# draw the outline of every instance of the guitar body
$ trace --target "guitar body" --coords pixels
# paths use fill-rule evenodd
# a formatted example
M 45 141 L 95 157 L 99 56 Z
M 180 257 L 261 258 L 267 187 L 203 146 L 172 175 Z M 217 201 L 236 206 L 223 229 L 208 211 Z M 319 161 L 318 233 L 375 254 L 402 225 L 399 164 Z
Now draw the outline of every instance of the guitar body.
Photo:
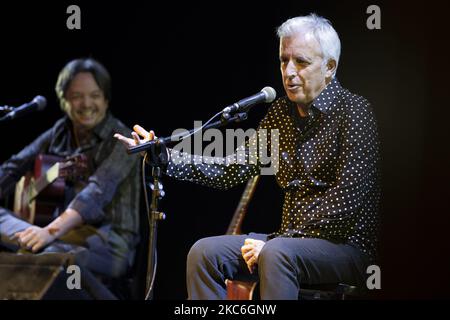
M 57 205 L 61 204 L 64 199 L 66 182 L 64 178 L 59 176 L 52 182 L 46 181 L 50 183 L 37 195 L 36 202 L 36 209 L 39 215 L 51 215 L 56 207 Z M 58 162 L 64 161 L 64 159 L 60 157 L 48 155 L 39 155 L 35 161 L 34 176 L 35 180 L 43 177 L 44 173 L 48 172 L 50 168 Z M 53 177 L 49 178 L 53 180 Z
M 257 285 L 257 282 L 247 282 L 235 280 L 231 280 L 227 279 L 226 281 L 227 293 L 227 300 L 253 300 L 253 296 L 255 289 Z
M 35 211 L 35 200 L 29 201 L 29 196 L 25 190 L 29 190 L 30 186 L 34 183 L 34 178 L 31 172 L 27 172 L 19 181 L 16 185 L 15 190 L 14 203 L 13 212 L 21 219 L 30 223 L 34 223 Z
M 61 157 L 50 155 L 41 155 L 36 158 L 33 172 L 28 172 L 16 185 L 14 204 L 14 212 L 20 218 L 32 224 L 42 226 L 48 224 L 54 217 L 55 211 L 64 201 L 66 183 L 65 179 L 73 175 L 82 176 L 82 171 L 86 169 L 86 158 L 83 156 L 77 156 L 69 160 L 65 160 Z

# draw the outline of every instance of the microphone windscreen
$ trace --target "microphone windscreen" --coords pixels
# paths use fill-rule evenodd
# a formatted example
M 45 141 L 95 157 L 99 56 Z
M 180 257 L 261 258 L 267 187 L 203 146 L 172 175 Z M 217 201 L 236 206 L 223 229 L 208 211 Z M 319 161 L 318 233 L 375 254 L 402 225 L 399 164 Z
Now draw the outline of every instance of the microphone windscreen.
M 264 87 L 261 91 L 264 93 L 265 97 L 265 102 L 268 103 L 269 103 L 275 100 L 276 96 L 276 90 L 271 87 Z
M 45 97 L 38 95 L 33 100 L 33 102 L 37 104 L 37 110 L 39 111 L 43 110 L 46 106 L 47 105 L 47 101 Z

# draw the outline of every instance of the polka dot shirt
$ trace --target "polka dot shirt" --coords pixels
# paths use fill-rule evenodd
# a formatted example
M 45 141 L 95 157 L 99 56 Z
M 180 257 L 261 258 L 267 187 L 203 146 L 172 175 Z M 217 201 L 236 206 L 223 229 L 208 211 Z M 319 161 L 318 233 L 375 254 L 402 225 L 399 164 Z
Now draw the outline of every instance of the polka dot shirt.
M 278 129 L 279 135 L 279 148 L 271 158 L 279 160 L 276 175 L 277 182 L 285 193 L 280 229 L 269 237 L 312 237 L 350 244 L 359 247 L 371 260 L 375 257 L 377 244 L 378 210 L 380 195 L 378 161 L 379 157 L 377 128 L 373 112 L 367 100 L 343 88 L 335 78 L 313 102 L 310 108 L 309 117 L 300 118 L 296 105 L 284 97 L 276 100 L 260 124 L 258 132 L 270 136 L 262 131 Z M 233 154 L 225 158 L 196 156 L 172 150 L 172 157 L 166 173 L 174 178 L 190 181 L 217 188 L 226 189 L 245 182 L 250 178 L 260 173 L 261 165 L 238 164 L 231 162 Z M 249 145 L 238 148 L 237 152 L 247 150 L 247 159 Z M 270 138 L 267 139 L 270 149 Z

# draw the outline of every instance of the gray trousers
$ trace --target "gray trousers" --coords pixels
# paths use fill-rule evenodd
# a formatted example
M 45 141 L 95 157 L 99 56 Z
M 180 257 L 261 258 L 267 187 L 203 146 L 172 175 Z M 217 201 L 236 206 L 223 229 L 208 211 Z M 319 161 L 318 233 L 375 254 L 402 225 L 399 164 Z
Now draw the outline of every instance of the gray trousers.
M 109 278 L 117 278 L 124 274 L 127 270 L 132 259 L 133 258 L 129 256 L 133 253 L 123 248 L 127 248 L 125 241 L 119 236 L 110 230 L 109 226 L 103 228 L 97 229 L 91 226 L 85 225 L 71 231 L 60 239 L 55 241 L 42 250 L 45 252 L 67 252 L 76 254 L 75 259 L 76 263 L 86 267 L 94 273 L 105 276 Z M 10 211 L 0 207 L 0 245 L 12 251 L 18 251 L 20 248 L 16 240 L 11 240 L 16 232 L 22 231 L 33 225 L 18 218 Z M 87 250 L 79 250 L 84 248 Z
M 266 241 L 268 235 L 251 233 L 247 235 L 228 235 L 205 238 L 198 241 L 191 247 L 187 260 L 187 286 L 189 299 L 226 299 L 226 293 L 225 280 L 259 280 L 261 299 L 275 300 L 280 299 L 289 300 L 298 299 L 302 284 L 314 285 L 319 284 L 334 284 L 343 283 L 360 286 L 365 284 L 365 272 L 368 264 L 366 258 L 361 254 L 360 250 L 350 245 L 334 243 L 326 240 L 313 238 L 275 238 L 266 242 L 259 255 L 257 272 L 250 274 L 240 251 L 246 238 L 251 238 Z

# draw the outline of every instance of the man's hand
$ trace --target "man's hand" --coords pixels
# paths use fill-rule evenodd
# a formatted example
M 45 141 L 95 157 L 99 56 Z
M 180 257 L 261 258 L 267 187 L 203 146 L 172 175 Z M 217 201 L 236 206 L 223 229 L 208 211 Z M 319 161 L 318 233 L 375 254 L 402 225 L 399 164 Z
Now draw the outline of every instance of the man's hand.
M 133 128 L 134 131 L 131 133 L 132 137 L 133 138 L 128 138 L 118 133 L 114 134 L 114 137 L 124 144 L 125 147 L 129 148 L 152 140 L 156 138 L 154 133 L 151 129 L 151 131 L 147 131 L 142 127 L 136 124 Z M 140 137 L 141 135 L 142 139 Z
M 244 259 L 251 274 L 254 270 L 257 264 L 258 259 L 260 251 L 265 244 L 265 242 L 264 241 L 248 238 L 246 238 L 244 244 L 241 248 L 241 252 Z
M 13 239 L 17 239 L 20 246 L 29 250 L 36 252 L 40 250 L 69 231 L 83 224 L 83 220 L 79 212 L 68 207 L 62 214 L 44 228 L 36 226 L 31 226 L 23 231 L 15 233 Z
M 36 226 L 31 226 L 23 231 L 15 233 L 14 239 L 17 239 L 21 247 L 31 251 L 35 253 L 49 244 L 54 241 L 56 237 L 53 232 L 49 229 Z

